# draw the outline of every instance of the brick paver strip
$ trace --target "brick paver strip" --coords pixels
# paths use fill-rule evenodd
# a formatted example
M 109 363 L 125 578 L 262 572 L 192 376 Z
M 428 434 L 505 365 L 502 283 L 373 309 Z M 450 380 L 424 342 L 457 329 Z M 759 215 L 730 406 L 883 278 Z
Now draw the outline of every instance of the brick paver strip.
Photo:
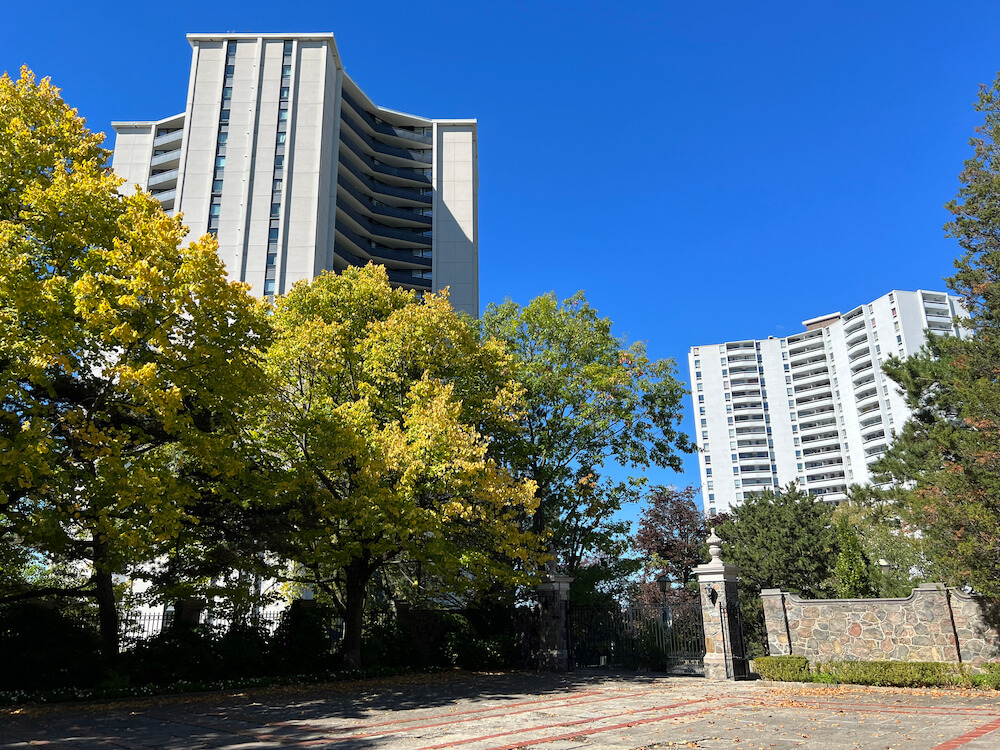
M 605 727 L 600 727 L 563 734 L 544 737 L 529 740 L 527 746 L 572 739 L 596 734 L 604 732 L 622 729 L 673 719 L 702 714 L 715 710 L 712 706 L 694 710 L 618 724 Z M 483 750 L 517 750 L 526 746 L 524 742 L 514 744 L 487 748 Z M 426 748 L 422 748 L 418 750 L 434 750 L 434 748 L 446 747 L 450 745 L 439 745 Z
M 1000 718 L 975 729 L 961 736 L 945 742 L 931 748 L 931 750 L 953 750 L 971 742 L 999 729 L 1000 729 Z M 1000 736 L 997 739 L 997 745 L 1000 745 Z
M 477 716 L 455 719 L 451 717 L 463 714 L 490 711 L 502 711 L 503 718 L 515 715 L 534 712 L 538 707 L 526 708 L 516 711 L 507 711 L 508 706 L 500 705 L 473 711 L 457 712 L 453 714 L 440 714 L 436 716 L 415 718 L 369 724 L 360 724 L 353 727 L 341 729 L 317 729 L 328 734 L 338 734 L 345 731 L 366 730 L 374 727 L 446 718 L 451 720 L 372 732 L 366 732 L 331 738 L 330 743 L 381 736 L 420 729 L 427 729 L 455 725 L 488 717 Z M 644 691 L 633 693 L 625 693 L 555 705 L 548 701 L 532 701 L 509 705 L 521 705 L 546 703 L 545 708 L 570 708 L 580 706 L 590 706 L 597 703 L 649 695 L 653 691 Z M 290 726 L 306 727 L 310 725 L 291 722 Z
M 462 739 L 421 748 L 418 750 L 435 750 L 494 739 L 506 736 L 525 734 L 561 727 L 567 727 L 593 723 L 609 719 L 638 714 L 721 700 L 721 698 L 707 698 L 625 711 L 576 720 L 540 725 L 475 737 Z M 626 726 L 639 725 L 695 713 L 703 713 L 714 709 L 714 706 L 690 712 L 627 722 L 623 724 L 573 732 L 566 736 L 581 736 L 610 730 Z M 542 738 L 527 740 L 510 747 L 520 747 L 529 744 L 553 741 L 553 739 Z

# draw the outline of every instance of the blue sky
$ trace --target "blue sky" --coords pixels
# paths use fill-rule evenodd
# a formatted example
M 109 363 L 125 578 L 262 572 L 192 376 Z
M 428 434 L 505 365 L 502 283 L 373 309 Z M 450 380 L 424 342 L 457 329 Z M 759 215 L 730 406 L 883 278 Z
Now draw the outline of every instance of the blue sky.
M 53 80 L 94 129 L 109 132 L 111 120 L 156 119 L 183 111 L 190 61 L 186 32 L 245 31 L 334 31 L 347 72 L 379 105 L 432 117 L 474 117 L 479 119 L 481 301 L 527 300 L 550 289 L 565 297 L 579 290 L 631 340 L 645 340 L 653 357 L 674 357 L 686 382 L 686 352 L 693 345 L 795 332 L 802 320 L 869 301 L 893 289 L 941 288 L 958 248 L 940 231 L 977 116 L 972 109 L 979 83 L 990 83 L 1000 66 L 992 31 L 1000 27 L 1000 2 L 887 2 L 530 2 L 238 2 L 81 3 L 40 0 L 6 8 L 0 31 L 0 70 L 15 70 L 23 63 Z M 683 473 L 651 471 L 655 483 L 698 484 L 697 460 L 691 456 Z

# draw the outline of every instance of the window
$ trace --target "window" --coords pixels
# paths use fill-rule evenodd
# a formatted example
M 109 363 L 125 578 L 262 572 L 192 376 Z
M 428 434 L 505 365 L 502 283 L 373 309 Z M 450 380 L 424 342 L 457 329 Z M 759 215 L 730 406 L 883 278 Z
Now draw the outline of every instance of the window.
M 283 168 L 284 156 L 282 155 L 276 155 L 274 159 L 274 164 L 275 168 Z
M 223 168 L 226 163 L 226 156 L 217 156 L 215 162 L 216 168 Z
M 703 407 L 699 407 L 699 414 L 704 415 L 706 414 L 706 407 L 702 406 Z
M 698 402 L 700 403 L 704 403 L 704 395 L 702 394 L 703 395 L 698 395 Z
M 700 360 L 695 360 L 694 362 L 694 366 L 697 368 L 701 366 Z
M 221 209 L 221 205 L 216 203 L 210 204 L 210 216 L 215 217 L 219 217 Z
M 708 467 L 706 469 L 706 476 L 711 476 L 712 474 L 712 468 Z
M 269 268 L 275 268 L 276 264 L 277 255 L 273 253 L 269 253 L 266 257 L 266 266 Z
M 273 241 L 278 239 L 279 230 L 276 228 L 269 229 L 269 233 L 268 237 L 269 241 Z
M 275 279 L 266 279 L 264 283 L 264 295 L 274 295 L 275 291 Z
M 708 438 L 708 432 L 707 430 L 703 430 L 702 432 L 702 436 L 703 440 L 707 440 Z
M 702 391 L 703 389 L 703 385 L 702 383 L 698 383 L 697 385 L 697 389 L 698 391 Z
M 213 194 L 218 194 L 222 192 L 223 181 L 224 180 L 220 179 L 213 180 L 212 191 Z
M 712 481 L 708 481 L 707 484 L 708 489 L 710 490 L 714 489 L 714 482 Z
M 225 68 L 225 77 L 233 77 L 235 70 L 235 66 L 231 64 L 227 64 Z
M 290 77 L 291 73 L 291 65 L 286 64 L 282 66 L 281 74 L 283 78 Z
M 281 192 L 282 188 L 282 180 L 280 179 L 273 180 L 272 190 L 275 192 Z
M 233 91 L 232 87 L 224 87 L 222 96 L 224 100 L 228 100 L 232 98 L 232 91 Z
M 701 371 L 696 371 L 696 379 L 700 379 L 702 378 L 702 374 Z
M 287 133 L 283 132 L 277 133 L 276 143 L 277 145 L 285 144 L 286 140 Z
M 226 108 L 223 108 L 220 113 L 220 122 L 224 123 L 229 121 L 230 117 L 230 109 Z
M 278 118 L 279 122 L 283 122 L 287 121 L 288 117 L 288 109 L 281 109 L 278 113 Z
M 280 203 L 271 203 L 270 215 L 272 218 L 279 217 L 280 213 Z
M 281 87 L 279 93 L 279 99 L 283 101 L 287 101 L 289 97 L 289 87 Z
M 703 427 L 707 427 L 707 419 L 703 418 L 700 420 L 702 428 Z
M 218 137 L 218 145 L 226 145 L 228 141 L 228 132 L 223 130 L 219 132 Z

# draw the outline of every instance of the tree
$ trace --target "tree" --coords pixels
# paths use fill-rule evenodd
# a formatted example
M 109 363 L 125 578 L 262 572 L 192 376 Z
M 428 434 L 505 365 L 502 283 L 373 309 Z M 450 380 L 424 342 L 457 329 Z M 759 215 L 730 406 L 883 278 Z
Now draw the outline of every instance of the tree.
M 498 438 L 498 451 L 517 476 L 535 481 L 539 504 L 531 523 L 536 533 L 548 532 L 565 570 L 572 573 L 586 554 L 606 555 L 624 530 L 612 520 L 624 501 L 638 500 L 643 482 L 640 476 L 617 482 L 601 475 L 606 463 L 637 470 L 653 465 L 680 469 L 678 453 L 693 450 L 689 438 L 677 431 L 685 389 L 674 377 L 674 363 L 669 360 L 649 360 L 642 342 L 628 346 L 611 332 L 612 321 L 600 317 L 581 292 L 560 303 L 553 293 L 539 297 L 524 307 L 510 301 L 488 307 L 481 321 L 482 338 L 500 340 L 514 357 L 513 370 L 525 393 L 525 408 L 519 422 L 520 430 Z
M 839 526 L 842 521 L 850 529 L 859 546 L 860 551 L 869 563 L 877 563 L 879 568 L 869 564 L 868 571 L 879 597 L 906 597 L 914 587 L 926 579 L 927 560 L 923 551 L 924 543 L 915 526 L 901 517 L 894 493 L 871 486 L 854 485 L 848 488 L 846 499 L 834 511 Z
M 954 262 L 958 273 L 947 280 L 950 288 L 963 297 L 971 318 L 961 321 L 968 335 L 958 338 L 930 336 L 924 350 L 904 362 L 893 358 L 883 368 L 901 387 L 913 414 L 876 468 L 883 480 L 895 480 L 899 512 L 920 531 L 932 575 L 958 586 L 968 586 L 991 598 L 1000 598 L 1000 384 L 996 375 L 1000 372 L 1000 74 L 991 87 L 982 86 L 975 110 L 984 114 L 984 122 L 970 142 L 974 154 L 964 163 L 957 197 L 946 205 L 953 219 L 945 225 L 946 234 L 956 239 L 964 254 Z
M 693 579 L 693 569 L 707 560 L 705 542 L 710 532 L 704 515 L 693 501 L 698 489 L 691 487 L 679 489 L 671 487 L 657 487 L 651 492 L 640 517 L 638 529 L 634 542 L 635 548 L 648 557 L 653 577 L 666 576 L 675 597 L 684 597 L 690 592 L 689 585 Z
M 802 492 L 793 484 L 779 493 L 767 491 L 749 497 L 731 511 L 718 528 L 718 534 L 724 541 L 724 560 L 739 566 L 741 578 L 758 592 L 765 588 L 782 588 L 807 597 L 825 596 L 831 592 L 830 579 L 838 552 L 832 507 Z
M 268 327 L 262 308 L 241 285 L 229 283 L 211 236 L 182 247 L 186 229 L 147 194 L 119 195 L 121 181 L 104 168 L 109 153 L 100 147 L 104 135 L 91 133 L 47 79 L 40 82 L 25 68 L 18 81 L 0 77 L 0 521 L 4 537 L 59 562 L 85 563 L 92 572 L 88 587 L 61 592 L 97 598 L 103 642 L 109 655 L 117 652 L 118 624 L 112 575 L 153 558 L 190 518 L 187 507 L 203 489 L 185 478 L 183 468 L 197 466 L 205 474 L 225 478 L 241 469 L 232 447 L 246 396 L 262 380 L 257 345 L 266 339 Z M 7 597 L 23 598 L 34 593 L 21 591 Z
M 329 597 L 346 621 L 342 655 L 346 666 L 359 667 L 362 621 L 371 581 L 389 565 L 419 565 L 425 575 L 460 591 L 489 586 L 493 581 L 527 582 L 541 559 L 536 536 L 521 530 L 522 520 L 535 510 L 534 484 L 513 477 L 489 455 L 491 432 L 510 428 L 520 406 L 518 385 L 509 378 L 510 360 L 497 342 L 479 343 L 472 322 L 454 313 L 445 294 L 427 295 L 420 303 L 413 293 L 390 288 L 384 267 L 371 265 L 299 283 L 275 305 L 276 340 L 268 352 L 268 375 L 275 387 L 260 427 L 265 450 L 274 457 L 274 472 L 285 474 L 276 494 L 291 523 L 286 545 L 277 551 L 300 565 L 300 577 Z
M 838 598 L 869 598 L 879 596 L 876 584 L 877 577 L 871 561 L 862 549 L 858 534 L 850 524 L 846 515 L 840 515 L 835 522 L 839 540 L 839 551 L 834 568 L 834 584 Z

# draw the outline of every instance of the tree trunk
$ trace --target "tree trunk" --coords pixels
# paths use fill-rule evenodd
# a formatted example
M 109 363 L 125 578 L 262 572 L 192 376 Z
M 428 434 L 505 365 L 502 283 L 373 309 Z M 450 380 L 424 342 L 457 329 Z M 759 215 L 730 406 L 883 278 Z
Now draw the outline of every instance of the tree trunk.
M 345 610 L 344 637 L 341 655 L 344 668 L 359 669 L 361 665 L 361 644 L 364 610 L 366 601 L 367 585 L 371 575 L 367 557 L 353 560 L 345 569 L 344 606 Z
M 119 649 L 119 622 L 115 597 L 112 572 L 107 568 L 105 560 L 105 544 L 95 539 L 94 546 L 94 576 L 96 587 L 96 597 L 98 606 L 100 633 L 103 649 L 107 658 L 112 659 L 117 657 Z

